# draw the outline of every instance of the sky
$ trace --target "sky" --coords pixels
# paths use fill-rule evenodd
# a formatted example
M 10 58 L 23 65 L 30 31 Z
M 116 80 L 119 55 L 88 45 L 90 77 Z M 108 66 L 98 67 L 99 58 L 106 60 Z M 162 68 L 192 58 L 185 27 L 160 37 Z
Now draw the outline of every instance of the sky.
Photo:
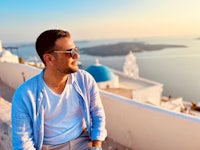
M 131 38 L 155 36 L 179 36 L 192 35 L 200 37 L 200 0 L 0 0 L 0 40 L 3 42 L 34 42 L 40 33 L 48 29 L 61 29 L 69 31 L 75 40 L 107 39 L 114 38 Z

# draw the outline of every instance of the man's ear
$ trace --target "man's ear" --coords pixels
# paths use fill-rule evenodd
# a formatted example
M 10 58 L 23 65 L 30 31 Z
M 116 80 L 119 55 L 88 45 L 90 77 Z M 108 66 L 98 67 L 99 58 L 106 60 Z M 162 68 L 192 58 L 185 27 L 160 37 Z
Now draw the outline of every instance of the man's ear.
M 43 58 L 45 62 L 45 63 L 49 63 L 53 60 L 55 60 L 55 57 L 53 55 L 49 54 L 45 54 L 44 53 Z

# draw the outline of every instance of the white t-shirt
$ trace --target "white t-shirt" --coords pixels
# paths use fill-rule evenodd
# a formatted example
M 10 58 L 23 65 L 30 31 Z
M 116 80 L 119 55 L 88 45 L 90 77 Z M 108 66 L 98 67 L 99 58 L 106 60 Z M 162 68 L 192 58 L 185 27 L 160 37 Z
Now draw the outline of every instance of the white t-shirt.
M 48 145 L 54 145 L 61 144 L 76 138 L 80 135 L 85 127 L 82 110 L 81 104 L 79 98 L 80 97 L 72 85 L 70 81 L 70 79 L 68 79 L 65 88 L 61 94 L 57 94 L 54 92 L 45 84 L 45 95 L 43 103 L 45 111 L 44 121 L 44 140 L 43 144 Z

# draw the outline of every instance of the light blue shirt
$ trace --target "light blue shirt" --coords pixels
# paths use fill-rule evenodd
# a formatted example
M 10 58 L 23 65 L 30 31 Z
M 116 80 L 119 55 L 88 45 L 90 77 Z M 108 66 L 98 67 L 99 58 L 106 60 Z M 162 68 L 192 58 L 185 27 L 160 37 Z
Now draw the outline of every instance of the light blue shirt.
M 43 83 L 43 70 L 41 73 L 35 76 L 24 83 L 16 90 L 12 100 L 12 141 L 14 150 L 41 150 L 44 138 L 44 124 L 45 110 L 43 105 L 45 86 Z M 71 74 L 72 79 L 72 85 L 78 94 L 82 109 L 85 122 L 92 141 L 93 140 L 99 140 L 103 141 L 107 135 L 107 132 L 105 128 L 105 115 L 102 103 L 100 97 L 98 88 L 96 83 L 94 79 L 90 74 L 83 70 L 79 70 L 78 72 Z

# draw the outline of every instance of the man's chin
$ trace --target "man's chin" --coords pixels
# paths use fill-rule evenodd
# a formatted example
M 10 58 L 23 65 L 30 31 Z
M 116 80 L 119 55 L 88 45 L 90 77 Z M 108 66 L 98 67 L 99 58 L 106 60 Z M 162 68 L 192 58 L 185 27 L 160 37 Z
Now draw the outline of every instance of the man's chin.
M 77 66 L 75 67 L 72 68 L 74 69 L 71 69 L 73 73 L 79 71 L 79 67 Z

